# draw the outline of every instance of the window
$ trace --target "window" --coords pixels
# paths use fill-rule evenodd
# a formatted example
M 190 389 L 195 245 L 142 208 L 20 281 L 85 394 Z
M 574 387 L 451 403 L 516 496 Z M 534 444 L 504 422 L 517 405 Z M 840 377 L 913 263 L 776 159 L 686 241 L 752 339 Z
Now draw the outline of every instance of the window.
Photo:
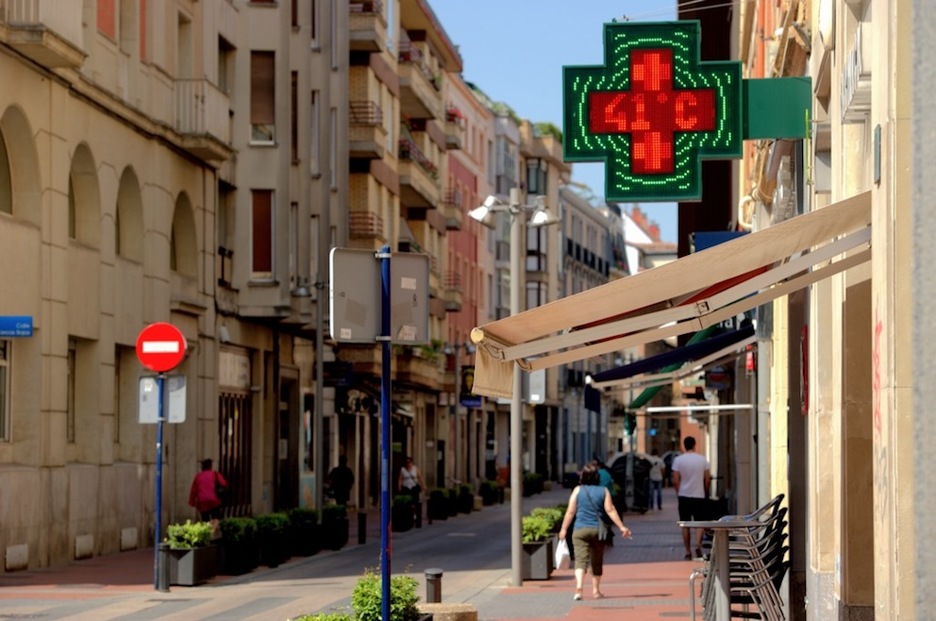
M 330 173 L 330 189 L 335 192 L 338 188 L 337 164 L 338 160 L 337 113 L 337 108 L 331 108 L 330 113 L 329 137 Z
M 0 340 L 0 441 L 10 441 L 10 423 L 9 419 L 10 405 L 10 379 L 11 353 L 12 343 L 8 340 Z
M 2 132 L 0 132 L 0 212 L 12 214 L 12 181 L 10 169 L 10 164 Z
M 68 443 L 74 443 L 76 438 L 76 428 L 75 424 L 76 414 L 76 369 L 77 345 L 75 339 L 70 338 L 68 344 L 67 367 L 67 392 L 66 415 L 66 439 Z
M 273 143 L 275 139 L 275 52 L 253 52 L 251 54 L 251 141 L 257 143 Z
M 68 182 L 68 237 L 72 240 L 76 239 L 76 210 L 74 184 L 72 176 L 70 174 Z
M 319 0 L 312 0 L 312 6 L 310 22 L 310 26 L 311 48 L 318 48 L 318 32 L 317 25 L 319 20 L 318 16 L 319 10 Z
M 98 0 L 97 5 L 97 27 L 100 32 L 112 40 L 116 40 L 117 31 L 116 6 L 115 0 Z
M 315 175 L 320 174 L 319 161 L 320 137 L 320 131 L 319 127 L 320 121 L 320 111 L 318 91 L 313 90 L 311 93 L 310 114 L 310 174 Z
M 218 42 L 218 68 L 217 85 L 219 89 L 230 96 L 232 94 L 234 65 L 234 53 L 235 49 L 224 37 L 219 37 Z
M 252 195 L 252 252 L 251 259 L 252 273 L 251 277 L 255 280 L 271 280 L 273 269 L 273 229 L 272 225 L 273 207 L 273 190 L 253 190 Z
M 297 163 L 299 159 L 299 142 L 298 119 L 298 71 L 291 71 L 290 110 L 290 150 L 292 162 Z
M 289 273 L 290 288 L 294 288 L 299 285 L 298 272 L 299 230 L 298 202 L 291 202 L 289 216 L 289 245 L 288 249 Z

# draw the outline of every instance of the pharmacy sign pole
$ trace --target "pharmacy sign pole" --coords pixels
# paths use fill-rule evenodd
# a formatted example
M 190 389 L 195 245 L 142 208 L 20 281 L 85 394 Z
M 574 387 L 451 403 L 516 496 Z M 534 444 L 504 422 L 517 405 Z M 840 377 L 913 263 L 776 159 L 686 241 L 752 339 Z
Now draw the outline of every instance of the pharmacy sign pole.
M 180 364 L 185 356 L 187 345 L 186 339 L 179 329 L 168 323 L 158 322 L 149 325 L 141 331 L 137 338 L 136 347 L 137 356 L 143 366 L 158 373 L 157 380 L 157 407 L 158 411 L 156 453 L 155 511 L 154 534 L 154 588 L 159 589 L 159 547 L 161 535 L 162 466 L 164 409 L 164 373 L 171 370 Z

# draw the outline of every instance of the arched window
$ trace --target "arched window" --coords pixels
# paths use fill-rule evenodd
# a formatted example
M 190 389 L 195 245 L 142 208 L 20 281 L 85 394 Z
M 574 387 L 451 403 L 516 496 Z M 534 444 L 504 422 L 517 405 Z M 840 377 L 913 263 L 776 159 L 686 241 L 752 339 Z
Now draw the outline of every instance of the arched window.
M 180 274 L 191 277 L 197 277 L 197 247 L 194 217 L 188 196 L 183 192 L 177 197 L 173 218 L 170 242 L 170 269 Z
M 95 163 L 90 150 L 85 144 L 80 144 L 76 150 L 71 162 L 71 166 L 68 184 L 68 224 L 69 238 L 89 246 L 98 247 L 100 238 L 100 200 L 98 180 Z
M 10 170 L 10 165 L 4 137 L 2 131 L 0 131 L 0 212 L 12 214 L 13 193 L 12 188 L 12 178 Z
M 127 167 L 121 175 L 118 192 L 115 225 L 115 251 L 117 255 L 141 263 L 143 259 L 143 234 L 142 201 L 140 186 L 133 168 Z

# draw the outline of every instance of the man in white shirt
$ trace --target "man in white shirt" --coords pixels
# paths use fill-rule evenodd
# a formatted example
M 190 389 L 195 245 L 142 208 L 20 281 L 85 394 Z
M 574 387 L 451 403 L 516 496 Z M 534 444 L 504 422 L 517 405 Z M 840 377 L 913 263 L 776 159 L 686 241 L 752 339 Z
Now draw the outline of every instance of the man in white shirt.
M 678 498 L 679 521 L 699 521 L 707 518 L 706 503 L 706 498 L 711 482 L 710 466 L 705 457 L 695 452 L 696 441 L 694 437 L 688 435 L 684 440 L 685 452 L 674 459 L 672 466 L 673 474 L 673 482 Z M 690 529 L 685 527 L 681 529 L 686 552 L 685 559 L 690 561 L 693 557 L 691 547 L 691 536 Z M 704 529 L 697 529 L 695 556 L 700 559 L 702 555 L 701 547 Z

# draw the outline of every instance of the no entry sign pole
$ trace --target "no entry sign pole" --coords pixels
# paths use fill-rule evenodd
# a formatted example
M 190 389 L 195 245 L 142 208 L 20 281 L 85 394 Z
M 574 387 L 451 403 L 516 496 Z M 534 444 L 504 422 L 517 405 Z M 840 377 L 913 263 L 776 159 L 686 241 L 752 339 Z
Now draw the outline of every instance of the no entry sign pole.
M 159 589 L 160 562 L 159 547 L 161 540 L 163 428 L 165 419 L 164 404 L 164 373 L 178 366 L 184 358 L 187 346 L 186 339 L 179 329 L 171 324 L 159 322 L 149 325 L 140 332 L 135 346 L 139 360 L 147 368 L 158 373 L 156 380 L 157 384 L 157 408 L 158 412 L 156 450 L 155 496 L 154 539 L 154 589 Z

